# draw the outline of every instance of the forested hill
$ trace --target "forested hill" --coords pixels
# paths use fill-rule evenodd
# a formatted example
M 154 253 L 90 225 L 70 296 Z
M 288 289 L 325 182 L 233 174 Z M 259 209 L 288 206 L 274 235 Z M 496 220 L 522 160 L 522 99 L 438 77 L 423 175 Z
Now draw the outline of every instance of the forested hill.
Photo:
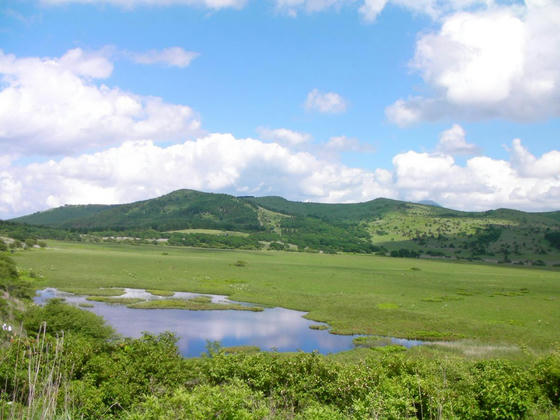
M 341 204 L 311 203 L 290 201 L 280 197 L 235 197 L 230 195 L 207 193 L 190 190 L 179 190 L 157 198 L 121 205 L 68 205 L 13 219 L 13 222 L 89 231 L 94 230 L 144 228 L 159 230 L 198 228 L 236 230 L 248 232 L 266 230 L 267 226 L 275 223 L 262 216 L 268 210 L 285 217 L 309 217 L 335 223 L 356 223 L 381 217 L 387 213 L 406 209 L 410 203 L 382 198 L 363 203 Z M 457 214 L 461 212 L 423 205 L 433 214 L 450 213 Z
M 179 190 L 157 198 L 127 204 L 107 206 L 99 205 L 69 205 L 13 219 L 16 223 L 39 224 L 52 227 L 69 228 L 83 231 L 115 229 L 115 230 L 148 228 L 162 231 L 176 229 L 195 228 L 234 229 L 246 231 L 256 231 L 261 229 L 255 206 L 246 201 L 229 195 L 205 193 L 191 190 Z
M 69 205 L 17 218 L 13 222 L 57 228 L 79 233 L 111 235 L 117 231 L 139 238 L 167 238 L 170 244 L 257 249 L 262 247 L 275 249 L 360 252 L 377 252 L 401 256 L 419 256 L 478 259 L 508 262 L 554 265 L 560 262 L 560 251 L 556 245 L 560 227 L 560 212 L 534 213 L 503 209 L 481 212 L 464 212 L 427 204 L 413 203 L 381 198 L 362 203 L 342 204 L 309 203 L 289 201 L 281 197 L 240 197 L 187 190 L 179 190 L 157 198 L 121 205 Z
M 483 220 L 498 219 L 515 223 L 525 222 L 555 225 L 560 224 L 560 211 L 544 213 L 530 213 L 506 209 L 493 210 L 485 212 L 463 212 L 434 205 L 407 202 L 383 198 L 361 203 L 335 204 L 290 201 L 278 196 L 258 197 L 236 197 L 225 194 L 207 193 L 183 189 L 157 198 L 120 205 L 68 205 L 13 219 L 14 222 L 53 227 L 93 230 L 143 228 L 151 228 L 158 230 L 201 228 L 248 231 L 246 232 L 266 230 L 267 224 L 259 214 L 264 210 L 275 212 L 280 216 L 297 217 L 310 217 L 333 223 L 362 223 L 383 219 L 388 215 L 396 213 L 434 218 L 454 218 L 458 219 L 473 218 Z

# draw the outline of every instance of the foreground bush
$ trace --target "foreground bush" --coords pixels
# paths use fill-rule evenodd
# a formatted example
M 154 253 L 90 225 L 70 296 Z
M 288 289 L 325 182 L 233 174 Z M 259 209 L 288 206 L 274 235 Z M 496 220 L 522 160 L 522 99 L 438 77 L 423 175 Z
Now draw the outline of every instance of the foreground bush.
M 44 307 L 34 306 L 27 310 L 24 317 L 24 326 L 27 331 L 32 332 L 38 331 L 41 325 L 45 322 L 48 326 L 48 331 L 52 334 L 73 333 L 97 339 L 108 339 L 113 333 L 112 328 L 106 325 L 103 319 L 92 313 L 66 304 L 60 299 L 51 299 Z
M 146 335 L 138 339 L 116 339 L 98 317 L 54 300 L 43 308 L 32 308 L 24 317 L 30 336 L 17 336 L 11 344 L 0 348 L 0 418 L 57 418 L 192 419 L 401 419 L 405 418 L 440 419 L 444 418 L 487 419 L 546 418 L 559 414 L 560 353 L 552 353 L 529 366 L 501 360 L 480 361 L 411 359 L 406 353 L 372 353 L 365 360 L 355 363 L 340 363 L 317 354 L 288 354 L 274 353 L 228 354 L 216 346 L 211 346 L 206 357 L 184 360 L 178 352 L 174 335 Z M 47 328 L 39 327 L 40 335 L 32 335 L 30 330 L 46 319 Z

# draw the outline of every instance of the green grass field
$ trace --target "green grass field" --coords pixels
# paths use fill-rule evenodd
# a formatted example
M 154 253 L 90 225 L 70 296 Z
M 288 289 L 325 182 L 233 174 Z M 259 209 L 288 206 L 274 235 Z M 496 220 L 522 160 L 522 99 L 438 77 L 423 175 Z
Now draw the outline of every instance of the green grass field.
M 15 258 L 20 269 L 32 269 L 36 274 L 37 287 L 52 286 L 68 290 L 104 287 L 126 287 L 229 295 L 231 299 L 307 311 L 310 319 L 329 323 L 334 333 L 359 333 L 436 340 L 458 340 L 498 348 L 512 346 L 537 352 L 553 348 L 560 343 L 560 275 L 559 271 L 449 262 L 356 255 L 331 255 L 282 252 L 217 250 L 165 247 L 148 245 L 136 246 L 121 244 L 84 244 L 50 241 L 48 248 L 16 252 Z

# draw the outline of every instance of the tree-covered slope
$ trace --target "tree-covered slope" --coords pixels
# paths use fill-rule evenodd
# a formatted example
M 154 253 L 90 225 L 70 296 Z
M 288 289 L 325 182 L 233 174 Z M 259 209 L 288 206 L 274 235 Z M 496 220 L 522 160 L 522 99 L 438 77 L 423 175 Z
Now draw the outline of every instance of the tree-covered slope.
M 380 198 L 362 203 L 338 204 L 295 202 L 279 197 L 235 197 L 230 195 L 206 193 L 189 190 L 179 190 L 158 198 L 121 205 L 104 206 L 98 205 L 66 206 L 14 219 L 15 222 L 74 230 L 80 232 L 104 232 L 103 236 L 111 236 L 114 231 L 127 232 L 125 236 L 140 237 L 144 239 L 168 238 L 175 245 L 232 247 L 311 250 L 330 252 L 378 252 L 403 256 L 425 255 L 425 256 L 521 263 L 560 264 L 560 253 L 550 239 L 556 237 L 550 233 L 560 232 L 560 212 L 531 213 L 507 209 L 500 209 L 483 212 L 464 212 L 430 205 Z M 219 230 L 228 238 L 216 238 L 206 233 L 191 231 L 200 228 Z M 245 238 L 230 238 L 226 231 L 239 231 L 252 234 Z M 186 230 L 180 233 L 169 233 L 177 230 Z
M 408 205 L 408 203 L 400 201 L 383 198 L 378 198 L 374 200 L 362 203 L 333 204 L 325 203 L 296 202 L 287 200 L 281 197 L 271 196 L 270 197 L 250 198 L 246 198 L 246 200 L 266 209 L 281 213 L 298 216 L 311 217 L 319 218 L 327 221 L 346 222 L 358 222 L 383 216 L 385 214 Z
M 259 219 L 259 209 L 271 211 L 283 216 L 320 219 L 324 222 L 339 225 L 358 224 L 397 218 L 436 219 L 477 219 L 485 224 L 494 223 L 502 225 L 537 224 L 543 226 L 554 226 L 560 224 L 560 211 L 543 213 L 530 213 L 507 209 L 501 209 L 482 212 L 463 212 L 430 205 L 380 198 L 361 203 L 333 204 L 290 201 L 278 196 L 258 197 L 235 197 L 230 195 L 207 193 L 183 189 L 157 198 L 121 205 L 68 205 L 17 218 L 11 221 L 28 224 L 81 229 L 141 228 L 151 227 L 157 230 L 164 230 L 201 227 L 251 231 L 266 229 L 267 222 Z
M 152 228 L 156 230 L 164 230 L 194 228 L 209 228 L 247 230 L 260 230 L 256 207 L 247 202 L 229 195 L 205 193 L 191 190 L 179 190 L 157 198 L 122 205 L 104 206 L 66 206 L 18 218 L 13 221 L 26 223 L 60 227 L 86 231 L 111 229 L 115 230 Z M 72 217 L 65 218 L 66 214 Z
M 58 227 L 69 224 L 73 221 L 88 218 L 110 208 L 112 206 L 91 204 L 89 205 L 67 205 L 28 215 L 13 219 L 11 220 L 15 222 L 36 225 L 41 225 L 45 226 Z

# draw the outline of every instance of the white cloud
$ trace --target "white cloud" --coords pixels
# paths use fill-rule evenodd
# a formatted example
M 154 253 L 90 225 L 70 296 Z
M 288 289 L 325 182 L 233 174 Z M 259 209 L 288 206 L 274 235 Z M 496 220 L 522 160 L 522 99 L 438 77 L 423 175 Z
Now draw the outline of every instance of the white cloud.
M 479 148 L 473 144 L 467 143 L 465 130 L 459 124 L 454 124 L 451 128 L 442 132 L 437 147 L 437 151 L 445 154 L 454 155 L 471 155 L 479 152 Z
M 328 142 L 324 145 L 327 150 L 338 152 L 353 152 L 368 153 L 372 153 L 376 150 L 371 144 L 364 143 L 359 140 L 355 138 L 351 138 L 344 136 L 336 136 L 330 138 Z
M 383 10 L 388 3 L 405 9 L 417 14 L 427 15 L 434 19 L 440 18 L 442 16 L 457 11 L 491 7 L 496 3 L 492 0 L 365 0 L 359 10 L 363 17 L 367 21 L 374 21 Z
M 244 7 L 248 0 L 41 0 L 43 4 L 54 5 L 58 5 L 70 3 L 93 4 L 109 4 L 125 8 L 130 8 L 138 6 L 168 6 L 179 5 L 204 7 L 216 10 L 227 8 L 233 8 L 238 9 Z
M 276 9 L 293 17 L 297 16 L 299 10 L 302 10 L 308 13 L 310 13 L 322 11 L 332 7 L 339 7 L 345 4 L 350 3 L 356 0 L 274 0 L 276 5 Z
M 556 151 L 554 150 L 544 154 L 538 159 L 527 150 L 522 144 L 520 139 L 514 139 L 512 144 L 511 155 L 512 165 L 521 175 L 529 177 L 555 177 L 560 180 L 560 151 Z
M 270 194 L 280 194 L 296 199 L 309 199 L 317 201 L 362 201 L 375 196 L 392 196 L 392 191 L 384 185 L 390 178 L 384 170 L 371 172 L 317 159 L 309 153 L 296 153 L 276 143 L 266 143 L 252 139 L 237 139 L 228 134 L 213 134 L 206 137 L 167 147 L 160 147 L 149 141 L 135 141 L 101 152 L 65 158 L 61 160 L 30 164 L 23 167 L 14 166 L 0 175 L 0 216 L 25 213 L 63 204 L 90 203 L 120 203 L 157 196 L 179 188 L 192 188 L 205 191 L 222 191 L 234 193 L 263 195 Z
M 199 53 L 187 51 L 180 47 L 171 47 L 161 50 L 152 50 L 142 53 L 127 53 L 135 62 L 143 64 L 152 64 L 161 63 L 173 67 L 185 68 L 190 65 L 191 61 L 198 57 Z
M 317 89 L 313 89 L 307 96 L 305 103 L 305 108 L 308 110 L 312 110 L 324 113 L 341 113 L 346 111 L 347 104 L 343 97 L 334 92 L 322 92 Z
M 44 64 L 50 64 L 54 66 L 58 66 L 61 70 L 66 70 L 78 76 L 101 79 L 109 77 L 113 70 L 113 64 L 108 59 L 102 49 L 100 52 L 88 53 L 79 48 L 68 50 L 62 57 L 57 60 L 44 60 Z M 18 60 L 14 63 L 19 71 L 26 72 L 32 70 L 25 67 L 30 64 L 24 60 Z M 8 74 L 13 74 L 10 70 L 10 66 L 3 67 Z
M 452 156 L 439 153 L 420 153 L 413 151 L 398 154 L 393 159 L 393 168 L 368 170 L 349 167 L 331 160 L 317 158 L 309 153 L 293 151 L 276 143 L 267 143 L 253 139 L 237 139 L 229 134 L 212 134 L 205 137 L 166 147 L 159 146 L 150 141 L 132 141 L 101 152 L 39 163 L 9 166 L 0 172 L 0 219 L 66 204 L 91 203 L 121 203 L 154 197 L 182 188 L 246 195 L 281 195 L 294 200 L 328 202 L 354 202 L 386 197 L 417 201 L 429 198 L 449 207 L 467 210 L 483 210 L 500 207 L 518 208 L 528 210 L 554 210 L 560 208 L 560 151 L 551 151 L 535 158 L 518 140 L 513 140 L 511 161 L 498 160 L 483 156 L 471 158 L 463 165 L 459 165 Z
M 439 32 L 423 34 L 417 41 L 415 56 L 411 64 L 413 69 L 417 70 L 434 92 L 433 97 L 412 97 L 406 100 L 400 99 L 386 109 L 387 118 L 397 124 L 405 125 L 420 121 L 456 116 L 473 119 L 492 118 L 503 118 L 519 121 L 535 120 L 560 115 L 560 11 L 560 2 L 543 0 L 539 1 L 528 1 L 526 7 L 498 7 L 476 12 L 463 12 L 444 17 Z
M 294 146 L 301 145 L 308 142 L 312 139 L 311 135 L 307 133 L 298 132 L 284 128 L 274 129 L 269 129 L 265 127 L 257 127 L 257 132 L 260 137 L 265 140 L 273 141 L 281 144 L 285 144 L 290 146 Z
M 538 211 L 543 210 L 556 210 L 560 208 L 560 152 L 552 151 L 537 159 L 523 148 L 519 140 L 513 140 L 514 151 L 511 161 L 497 160 L 485 156 L 475 157 L 468 160 L 465 166 L 459 166 L 450 155 L 422 153 L 411 151 L 396 155 L 393 160 L 395 179 L 395 187 L 399 192 L 399 196 L 407 200 L 416 201 L 429 198 L 449 207 L 467 210 L 486 210 L 492 208 L 504 207 Z
M 437 19 L 447 14 L 463 10 L 474 10 L 492 7 L 496 1 L 492 0 L 358 0 L 274 0 L 277 10 L 294 17 L 301 11 L 309 13 L 324 11 L 330 8 L 338 9 L 346 5 L 351 6 L 357 4 L 359 5 L 358 10 L 365 21 L 371 22 L 375 21 L 379 14 L 384 10 L 387 5 L 391 5 L 402 8 L 416 14 L 426 15 L 434 19 Z
M 128 139 L 151 138 L 157 141 L 183 138 L 200 132 L 200 122 L 192 109 L 186 106 L 165 103 L 161 98 L 136 95 L 98 82 L 111 75 L 113 64 L 105 57 L 97 53 L 86 53 L 78 48 L 69 51 L 60 58 L 20 58 L 0 52 L 0 143 L 3 153 L 47 154 L 70 153 L 97 148 L 121 142 Z
M 388 1 L 389 0 L 364 0 L 363 5 L 359 9 L 359 11 L 365 20 L 368 21 L 373 22 L 385 7 Z

